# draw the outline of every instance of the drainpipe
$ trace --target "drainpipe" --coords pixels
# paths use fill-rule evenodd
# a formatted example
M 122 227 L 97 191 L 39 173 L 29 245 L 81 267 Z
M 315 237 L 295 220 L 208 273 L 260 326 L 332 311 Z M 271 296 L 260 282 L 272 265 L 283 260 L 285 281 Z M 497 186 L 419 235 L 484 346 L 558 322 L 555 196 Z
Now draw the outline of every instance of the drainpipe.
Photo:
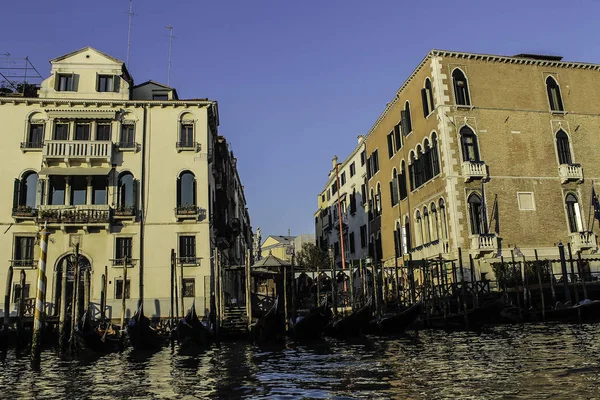
M 142 137 L 141 153 L 142 161 L 141 169 L 140 195 L 140 241 L 139 268 L 139 295 L 138 308 L 143 304 L 144 294 L 144 260 L 145 238 L 145 226 L 146 200 L 145 191 L 147 178 L 146 173 L 147 133 L 148 125 L 147 121 L 148 113 L 147 105 L 143 105 L 143 112 Z

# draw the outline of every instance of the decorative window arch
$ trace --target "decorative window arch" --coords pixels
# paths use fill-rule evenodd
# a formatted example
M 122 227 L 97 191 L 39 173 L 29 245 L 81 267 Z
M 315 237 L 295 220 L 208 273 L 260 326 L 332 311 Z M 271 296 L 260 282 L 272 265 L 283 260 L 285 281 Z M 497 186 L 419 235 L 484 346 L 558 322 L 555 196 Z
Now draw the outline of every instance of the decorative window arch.
M 177 145 L 177 149 L 191 149 L 196 148 L 195 137 L 195 122 L 193 114 L 188 112 L 184 112 L 179 119 L 179 133 Z
M 138 207 L 137 201 L 138 197 L 138 182 L 130 172 L 126 171 L 119 174 L 117 184 L 117 199 L 116 212 L 125 215 L 134 215 Z
M 428 117 L 430 113 L 434 111 L 434 103 L 431 80 L 427 77 L 425 81 L 424 87 L 421 91 L 422 100 L 423 106 L 424 117 Z
M 431 157 L 431 148 L 429 140 L 425 137 L 423 146 L 424 148 L 424 161 L 423 165 L 424 175 L 424 182 L 426 182 L 433 178 L 434 175 L 433 172 Z
M 407 252 L 412 248 L 411 232 L 410 227 L 410 219 L 408 215 L 405 216 L 404 227 L 403 238 L 403 242 L 405 253 L 409 253 Z
M 574 193 L 568 193 L 565 198 L 565 202 L 567 214 L 569 229 L 571 233 L 579 232 L 583 231 L 580 206 L 577 197 Z
M 410 103 L 406 100 L 404 109 L 401 112 L 401 126 L 403 135 L 405 136 L 409 135 L 412 131 L 412 125 L 411 116 Z
M 430 206 L 431 233 L 432 237 L 432 241 L 436 241 L 440 239 L 439 230 L 439 220 L 435 202 L 432 202 Z
M 395 257 L 397 258 L 401 256 L 402 255 L 401 236 L 401 230 L 400 223 L 398 220 L 395 225 L 394 236 L 394 243 Z
M 419 246 L 423 245 L 423 231 L 421 214 L 420 210 L 417 210 L 415 214 L 415 241 L 417 246 Z
M 572 159 L 570 146 L 569 141 L 569 137 L 563 129 L 559 129 L 556 135 L 556 143 L 558 156 L 559 164 L 565 164 L 569 165 L 572 164 Z
M 427 207 L 424 207 L 423 212 L 423 232 L 424 244 L 429 243 L 433 240 L 431 238 L 430 221 L 430 217 L 429 212 Z
M 477 137 L 471 128 L 465 125 L 460 130 L 460 136 L 462 152 L 463 157 L 463 161 L 480 162 L 480 154 L 478 146 L 478 142 Z
M 409 174 L 410 188 L 412 192 L 417 187 L 416 180 L 416 162 L 415 154 L 413 150 L 411 150 L 410 155 L 409 170 Z
M 425 181 L 424 177 L 424 173 L 425 159 L 423 151 L 421 145 L 419 144 L 416 148 L 417 157 L 415 170 L 416 180 L 416 188 L 420 187 Z
M 473 193 L 469 195 L 467 203 L 468 203 L 469 217 L 470 224 L 471 230 L 471 234 L 475 235 L 479 235 L 483 233 L 482 222 L 482 201 L 480 195 Z
M 381 186 L 379 182 L 377 182 L 376 189 L 376 200 L 375 198 L 376 204 L 376 208 L 377 216 L 381 215 L 382 208 L 381 199 Z
M 443 239 L 448 239 L 448 234 L 447 213 L 444 199 L 440 199 L 438 203 L 439 205 L 440 223 L 440 227 L 441 235 Z
M 34 171 L 30 170 L 23 173 L 20 179 L 15 179 L 14 186 L 13 211 L 30 211 L 35 210 L 40 203 L 40 199 L 38 193 L 42 181 L 39 181 L 38 174 Z
M 195 209 L 197 204 L 196 199 L 196 179 L 194 174 L 190 171 L 187 170 L 180 173 L 177 180 L 177 205 L 178 209 Z
M 391 206 L 394 207 L 397 203 L 398 205 L 398 176 L 396 168 L 394 166 L 392 173 L 392 178 L 390 182 L 390 190 Z
M 466 77 L 462 70 L 457 68 L 453 70 L 452 75 L 454 91 L 456 105 L 463 105 L 467 106 L 471 105 L 469 93 L 468 84 Z
M 371 188 L 370 191 L 370 195 L 368 200 L 369 208 L 369 220 L 372 220 L 376 214 L 375 203 L 376 205 L 375 197 L 375 193 L 373 188 Z
M 546 83 L 547 93 L 551 111 L 564 111 L 560 89 L 559 85 L 556 81 L 551 75 L 546 78 Z
M 21 145 L 21 149 L 33 149 L 42 150 L 44 141 L 45 124 L 47 119 L 44 113 L 38 112 L 33 112 L 28 116 L 27 121 L 26 136 L 25 140 Z
M 398 174 L 399 188 L 399 192 L 400 200 L 406 199 L 407 195 L 406 174 L 406 164 L 404 160 L 402 160 L 401 163 L 401 168 L 399 176 Z
M 433 176 L 437 176 L 440 172 L 439 160 L 438 145 L 438 141 L 436 132 L 432 132 L 432 138 L 431 155 L 430 160 L 431 160 Z

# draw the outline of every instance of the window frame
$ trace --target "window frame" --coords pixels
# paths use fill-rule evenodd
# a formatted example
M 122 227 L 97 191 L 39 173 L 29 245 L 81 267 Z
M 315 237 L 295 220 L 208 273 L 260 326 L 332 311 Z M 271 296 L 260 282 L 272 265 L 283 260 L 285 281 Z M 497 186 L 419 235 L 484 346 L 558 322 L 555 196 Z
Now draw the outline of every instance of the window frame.
M 36 263 L 36 248 L 35 244 L 36 238 L 35 234 L 18 233 L 13 236 L 12 255 L 12 263 L 13 267 L 34 267 Z M 18 253 L 21 253 L 22 246 L 20 246 L 20 241 L 25 239 L 28 243 L 25 247 L 25 255 Z
M 194 298 L 196 297 L 195 290 L 196 285 L 195 278 L 193 277 L 183 277 L 181 282 L 182 288 L 182 297 L 187 298 Z M 192 292 L 190 295 L 189 289 L 189 285 L 191 281 Z
M 131 280 L 132 279 L 128 278 L 127 279 L 124 286 L 123 284 L 123 277 L 118 277 L 120 278 L 115 278 L 115 285 L 114 298 L 122 300 L 123 298 L 123 291 L 125 295 L 125 299 L 131 299 Z M 119 285 L 120 283 L 121 290 L 119 293 Z
M 458 107 L 472 107 L 471 97 L 467 75 L 460 67 L 455 67 L 452 71 L 451 75 L 452 79 L 455 104 Z M 464 102 L 465 103 L 459 102 L 459 96 L 458 83 L 459 81 L 455 75 L 456 73 L 460 73 L 462 76 L 462 81 L 464 81 L 464 87 L 462 90 L 462 94 Z
M 136 138 L 136 123 L 122 123 L 119 132 L 119 136 L 118 149 L 134 149 L 137 147 Z M 125 139 L 129 139 L 129 136 L 131 136 L 131 140 L 123 140 Z
M 199 265 L 199 261 L 197 243 L 197 234 L 186 233 L 184 234 L 179 234 L 178 237 L 177 250 L 178 248 L 178 256 L 177 263 L 180 265 Z M 189 253 L 188 250 L 193 250 L 193 254 Z M 190 241 L 187 244 L 186 241 Z
M 559 165 L 573 165 L 573 155 L 571 147 L 570 138 L 564 129 L 560 128 L 555 134 L 555 142 L 557 153 L 557 157 Z M 562 162 L 566 160 L 568 162 Z
M 470 162 L 481 163 L 481 153 L 479 147 L 478 141 L 478 137 L 473 129 L 467 125 L 464 125 L 459 131 L 460 140 L 462 157 L 462 162 Z M 467 150 L 471 147 L 474 151 L 475 155 L 474 159 L 468 158 L 470 152 Z M 473 141 L 468 147 L 465 141 L 465 137 L 472 137 Z
M 579 198 L 576 193 L 570 192 L 565 194 L 564 200 L 567 216 L 567 221 L 570 234 L 571 233 L 578 233 L 583 231 L 583 222 L 581 216 L 581 207 L 579 202 Z M 569 197 L 575 198 L 575 201 L 569 202 Z
M 119 88 L 117 84 L 118 76 L 113 74 L 98 74 L 97 79 L 96 92 L 102 93 L 119 92 Z M 106 80 L 106 82 L 110 82 L 110 89 L 106 83 L 102 87 L 102 80 Z
M 480 193 L 473 192 L 468 195 L 467 200 L 467 204 L 468 210 L 470 231 L 471 235 L 484 235 L 484 229 L 482 217 L 483 205 L 483 201 Z M 479 202 L 472 201 L 470 200 L 476 198 Z M 474 205 L 477 205 L 477 209 L 474 208 Z
M 547 94 L 549 106 L 551 113 L 565 113 L 564 103 L 562 99 L 562 95 L 559 84 L 557 80 L 554 76 L 550 74 L 546 76 L 545 83 Z M 554 83 L 554 85 L 550 85 L 550 81 Z M 559 103 L 554 105 L 555 100 Z M 553 98 L 556 96 L 556 99 Z
M 56 72 L 56 83 L 55 90 L 58 92 L 76 92 L 75 87 L 75 74 L 73 73 L 62 73 L 58 72 L 57 74 Z M 63 78 L 67 79 L 67 83 L 70 83 L 70 85 L 66 85 L 64 86 L 68 86 L 68 88 L 62 89 L 62 80 Z

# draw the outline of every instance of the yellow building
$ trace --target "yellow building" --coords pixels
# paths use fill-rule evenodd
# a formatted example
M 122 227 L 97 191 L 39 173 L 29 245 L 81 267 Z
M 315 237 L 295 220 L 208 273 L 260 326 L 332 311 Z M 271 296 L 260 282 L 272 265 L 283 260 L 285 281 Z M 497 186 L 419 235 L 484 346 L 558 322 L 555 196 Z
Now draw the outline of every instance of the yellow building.
M 16 295 L 20 292 L 19 269 L 26 272 L 26 298 L 34 297 L 38 258 L 37 233 L 45 223 L 50 230 L 47 266 L 47 312 L 56 316 L 61 300 L 61 276 L 67 271 L 67 294 L 73 290 L 73 252 L 78 244 L 82 280 L 89 269 L 91 282 L 90 302 L 100 303 L 102 275 L 107 274 L 107 316 L 120 319 L 122 295 L 126 296 L 128 316 L 135 311 L 139 299 L 143 299 L 145 314 L 151 317 L 166 317 L 170 315 L 171 249 L 175 251 L 179 293 L 183 292 L 186 309 L 195 301 L 198 312 L 205 315 L 211 308 L 210 294 L 211 286 L 228 290 L 213 271 L 244 263 L 252 235 L 245 200 L 233 157 L 223 159 L 216 150 L 224 139 L 218 136 L 219 117 L 217 102 L 204 99 L 182 100 L 173 88 L 151 81 L 136 86 L 123 62 L 90 47 L 51 60 L 51 75 L 43 81 L 37 98 L 0 97 L 0 116 L 3 145 L 0 149 L 0 161 L 3 171 L 0 182 L 4 195 L 0 197 L 0 222 L 5 233 L 0 239 L 0 251 L 15 269 L 11 310 L 14 316 Z M 224 189 L 233 193 L 226 197 L 234 202 L 215 202 Z M 6 287 L 7 267 L 0 270 L 0 287 Z M 235 173 L 226 186 L 222 181 L 233 172 L 223 168 L 226 163 Z M 123 266 L 127 261 L 127 283 L 123 282 Z
M 489 262 L 511 257 L 511 249 L 533 260 L 536 249 L 540 258 L 558 259 L 558 242 L 571 245 L 574 254 L 580 251 L 585 261 L 597 251 L 598 224 L 592 227 L 591 198 L 592 188 L 600 176 L 597 151 L 600 147 L 600 139 L 598 135 L 600 94 L 597 87 L 600 65 L 562 61 L 561 57 L 522 54 L 511 57 L 439 50 L 432 50 L 417 66 L 376 121 L 366 137 L 368 158 L 369 228 L 372 256 L 386 265 L 402 264 L 408 253 L 415 259 L 441 257 L 456 260 L 461 249 L 465 265 L 469 265 L 469 256 L 475 257 L 476 275 L 491 271 Z

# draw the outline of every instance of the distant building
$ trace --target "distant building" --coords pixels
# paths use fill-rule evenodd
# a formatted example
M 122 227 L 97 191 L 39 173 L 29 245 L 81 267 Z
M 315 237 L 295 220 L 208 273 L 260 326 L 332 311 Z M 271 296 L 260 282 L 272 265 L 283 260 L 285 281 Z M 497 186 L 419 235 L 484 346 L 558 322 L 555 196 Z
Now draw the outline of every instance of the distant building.
M 338 196 L 340 205 L 342 228 L 344 236 L 344 243 L 345 259 L 349 262 L 367 257 L 368 251 L 367 215 L 365 209 L 365 204 L 367 200 L 366 163 L 366 150 L 364 138 L 361 134 L 358 138 L 358 145 L 346 159 L 338 165 L 338 177 L 335 170 L 338 160 L 336 156 L 332 162 L 332 168 L 329 172 L 325 186 L 322 192 L 317 195 L 318 208 L 315 214 L 315 220 L 316 242 L 319 247 L 325 250 L 331 249 L 337 263 L 341 266 L 340 215 L 338 211 Z
M 269 235 L 261 245 L 261 259 L 271 254 L 276 257 L 283 260 L 291 261 L 291 250 L 293 247 L 295 236 L 285 236 Z
M 259 226 L 253 236 L 253 262 L 255 262 L 261 259 L 262 258 L 261 251 L 261 245 L 262 239 L 261 230 Z

